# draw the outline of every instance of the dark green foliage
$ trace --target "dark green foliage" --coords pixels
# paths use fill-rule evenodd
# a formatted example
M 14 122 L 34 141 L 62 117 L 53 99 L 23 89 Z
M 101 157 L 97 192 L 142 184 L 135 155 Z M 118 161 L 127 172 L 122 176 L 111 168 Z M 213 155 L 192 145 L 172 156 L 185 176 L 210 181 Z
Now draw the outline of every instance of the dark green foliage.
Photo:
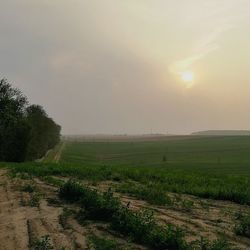
M 100 220 L 110 222 L 113 229 L 123 234 L 132 238 L 135 242 L 143 244 L 157 250 L 170 249 L 174 250 L 181 249 L 186 250 L 191 249 L 184 240 L 182 231 L 171 226 L 163 227 L 158 225 L 153 217 L 153 213 L 146 210 L 135 212 L 131 211 L 128 207 L 123 206 L 119 200 L 113 197 L 113 195 L 111 191 L 101 194 L 96 191 L 91 189 L 76 182 L 70 181 L 61 188 L 59 193 L 60 197 L 72 202 L 79 202 L 84 209 L 81 212 L 80 216 L 82 221 L 83 213 L 85 213 L 87 219 Z
M 216 170 L 206 169 L 194 171 L 194 168 L 186 169 L 181 169 L 158 167 L 144 167 L 122 166 L 102 166 L 89 163 L 85 164 L 56 164 L 50 163 L 46 164 L 40 163 L 33 163 L 11 164 L 2 163 L 1 166 L 10 167 L 13 171 L 13 173 L 25 174 L 37 176 L 46 176 L 50 175 L 61 176 L 61 175 L 69 177 L 89 180 L 94 181 L 98 181 L 113 180 L 114 176 L 118 176 L 121 180 L 126 181 L 131 180 L 147 186 L 156 186 L 160 190 L 177 193 L 194 195 L 199 197 L 232 201 L 241 204 L 250 204 L 250 175 L 246 173 L 245 175 L 230 175 L 225 172 L 214 174 Z M 249 169 L 247 166 L 245 170 Z
M 46 112 L 39 106 L 32 105 L 28 107 L 28 102 L 25 96 L 18 89 L 14 88 L 8 83 L 6 79 L 2 79 L 0 82 L 0 160 L 3 161 L 21 162 L 28 159 L 29 160 L 37 159 L 43 156 L 47 150 L 54 147 L 59 142 L 60 134 L 60 127 L 50 118 L 48 118 Z
M 144 186 L 146 185 L 140 185 L 133 183 L 127 183 L 120 186 L 118 186 L 117 191 L 122 193 L 126 193 L 131 195 L 137 198 L 148 201 L 149 203 L 157 205 L 169 205 L 173 204 L 171 199 L 162 188 L 158 185 L 150 185 Z
M 61 128 L 50 118 L 49 118 L 44 110 L 41 106 L 37 105 L 31 105 L 26 109 L 27 115 L 27 120 L 30 125 L 31 129 L 31 136 L 28 147 L 26 159 L 31 160 L 38 159 L 45 155 L 47 151 L 55 146 L 59 142 L 60 138 L 60 132 Z
M 54 249 L 51 243 L 50 242 L 50 237 L 47 235 L 43 236 L 40 240 L 38 240 L 34 243 L 34 247 L 31 249 L 38 250 L 50 250 Z
M 24 185 L 21 189 L 21 191 L 25 192 L 32 193 L 36 190 L 36 187 L 30 184 L 28 184 Z
M 99 237 L 95 235 L 91 235 L 89 238 L 89 239 L 91 242 L 95 250 L 116 250 L 120 249 L 117 243 L 118 242 L 116 242 L 112 240 L 101 237 Z
M 79 202 L 85 208 L 84 215 L 82 210 L 80 213 L 81 218 L 85 216 L 86 218 L 91 219 L 101 220 L 105 221 L 110 220 L 114 213 L 120 205 L 119 201 L 115 198 L 110 190 L 101 195 L 95 190 L 89 189 L 88 187 L 80 185 L 80 184 L 74 181 L 70 180 L 61 187 L 59 191 L 59 197 L 71 202 Z
M 214 241 L 213 242 L 209 242 L 207 239 L 201 238 L 200 243 L 199 241 L 199 246 L 201 250 L 231 250 L 233 249 L 228 241 L 222 238 Z
M 36 193 L 34 194 L 32 194 L 29 200 L 26 201 L 22 200 L 21 203 L 23 206 L 38 207 L 39 207 L 40 203 L 40 195 Z
M 28 103 L 26 98 L 18 89 L 14 88 L 13 89 L 6 79 L 2 79 L 4 80 L 0 80 L 0 159 L 3 161 L 14 161 L 19 162 L 25 159 L 27 147 L 29 139 L 29 125 L 26 120 L 24 115 L 26 107 Z
M 245 236 L 249 238 L 250 238 L 250 213 L 246 214 L 239 214 L 237 220 L 238 218 L 238 221 L 235 227 L 235 231 L 237 235 L 240 235 Z

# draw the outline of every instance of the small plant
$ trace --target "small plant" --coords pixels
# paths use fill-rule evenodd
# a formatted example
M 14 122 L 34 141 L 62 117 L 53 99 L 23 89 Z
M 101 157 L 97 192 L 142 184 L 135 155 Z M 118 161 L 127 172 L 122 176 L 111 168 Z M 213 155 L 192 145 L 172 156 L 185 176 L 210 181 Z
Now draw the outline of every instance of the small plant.
M 59 192 L 59 197 L 66 200 L 70 202 L 74 202 L 79 201 L 80 197 L 83 195 L 85 190 L 84 189 L 79 183 L 73 180 L 69 180 L 69 181 L 64 184 L 64 185 L 60 187 Z
M 30 184 L 28 184 L 24 185 L 21 189 L 21 191 L 31 193 L 35 192 L 36 188 L 35 186 Z
M 49 184 L 53 185 L 54 186 L 58 187 L 62 186 L 65 182 L 62 180 L 55 178 L 51 176 L 46 176 L 42 178 L 42 180 Z
M 89 242 L 90 241 L 92 246 L 93 246 L 95 250 L 117 250 L 119 249 L 118 244 L 116 241 L 108 239 L 101 237 L 99 237 L 95 235 L 91 235 L 89 238 Z
M 175 250 L 187 250 L 192 248 L 185 242 L 183 233 L 180 229 L 176 228 L 171 225 L 167 225 L 166 227 L 159 226 L 156 222 L 153 215 L 152 211 L 145 210 L 141 210 L 137 212 L 134 212 L 125 207 L 121 207 L 114 215 L 113 219 L 111 224 L 113 229 L 129 237 L 134 241 L 141 244 L 148 246 L 153 249 L 160 250 L 170 249 Z
M 194 205 L 194 202 L 190 200 L 185 200 L 185 199 L 181 201 L 181 205 L 182 209 L 183 209 L 188 212 L 189 212 L 193 209 Z
M 238 213 L 238 221 L 235 227 L 235 231 L 237 235 L 240 235 L 245 236 L 249 238 L 250 238 L 250 213 L 243 215 L 245 214 L 240 213 L 239 215 Z
M 21 199 L 21 202 L 20 202 L 22 206 L 38 207 L 39 207 L 40 203 L 40 195 L 37 193 L 33 193 L 35 194 L 32 194 L 29 200 L 27 200 Z
M 60 207 L 62 203 L 59 199 L 49 197 L 46 199 L 49 206 L 58 207 Z
M 225 239 L 223 238 L 218 239 L 212 242 L 209 242 L 207 239 L 201 238 L 198 245 L 199 245 L 199 249 L 204 250 L 232 250 L 230 243 Z
M 139 199 L 145 200 L 151 204 L 158 205 L 173 205 L 173 201 L 172 200 L 166 193 L 163 189 L 158 186 L 154 185 L 147 185 L 149 186 L 135 184 L 131 184 L 127 183 L 128 184 L 124 184 L 117 188 L 117 192 L 125 193 L 133 196 Z
M 200 200 L 200 206 L 204 209 L 208 211 L 209 211 L 210 207 L 210 204 L 209 203 L 202 200 Z
M 34 245 L 33 249 L 36 250 L 50 250 L 54 249 L 51 243 L 50 244 L 50 239 L 49 235 L 47 235 L 43 236 L 40 240 L 37 240 L 34 244 Z
M 135 242 L 143 244 L 153 249 L 160 250 L 170 249 L 175 250 L 187 250 L 192 248 L 185 242 L 183 233 L 181 230 L 170 225 L 163 227 L 157 224 L 152 211 L 146 210 L 142 210 L 135 212 L 129 209 L 128 206 L 123 206 L 119 200 L 113 197 L 113 194 L 110 189 L 108 192 L 101 194 L 96 191 L 89 188 L 78 183 L 73 183 L 70 180 L 70 183 L 65 183 L 66 187 L 61 187 L 61 197 L 67 198 L 68 200 L 80 203 L 84 209 L 81 210 L 80 216 L 83 221 L 85 218 L 110 222 L 112 228 L 117 231 L 126 236 L 129 236 Z M 72 193 L 74 199 L 68 195 Z M 77 192 L 78 196 L 74 196 Z
M 75 213 L 74 212 L 74 211 L 70 209 L 66 208 L 63 208 L 63 210 L 62 214 L 59 215 L 59 222 L 62 226 L 65 229 L 69 229 L 70 227 L 67 222 L 68 218 Z

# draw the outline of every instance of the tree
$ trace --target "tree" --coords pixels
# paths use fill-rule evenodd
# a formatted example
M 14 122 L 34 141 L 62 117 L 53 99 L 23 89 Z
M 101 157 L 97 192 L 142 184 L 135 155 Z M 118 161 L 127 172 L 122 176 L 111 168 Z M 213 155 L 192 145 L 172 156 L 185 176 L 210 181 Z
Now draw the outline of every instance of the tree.
M 47 152 L 47 150 L 52 148 L 60 141 L 60 133 L 61 127 L 54 122 L 53 119 L 49 118 L 44 109 L 38 105 L 34 105 L 28 106 L 27 98 L 18 89 L 14 88 L 8 83 L 6 79 L 2 79 L 0 82 L 0 161 L 9 161 L 18 162 L 26 160 L 32 160 L 40 158 Z
M 60 133 L 61 127 L 54 122 L 53 119 L 49 118 L 45 111 L 41 106 L 37 105 L 32 105 L 27 108 L 27 121 L 31 128 L 31 137 L 30 142 L 28 148 L 27 159 L 30 160 L 41 158 L 47 151 L 55 146 L 59 142 L 60 138 Z
M 27 146 L 29 139 L 29 126 L 26 120 L 25 115 L 25 110 L 28 103 L 27 99 L 18 89 L 14 88 L 8 83 L 6 79 L 2 79 L 0 82 L 0 160 L 5 161 L 24 161 L 25 157 Z

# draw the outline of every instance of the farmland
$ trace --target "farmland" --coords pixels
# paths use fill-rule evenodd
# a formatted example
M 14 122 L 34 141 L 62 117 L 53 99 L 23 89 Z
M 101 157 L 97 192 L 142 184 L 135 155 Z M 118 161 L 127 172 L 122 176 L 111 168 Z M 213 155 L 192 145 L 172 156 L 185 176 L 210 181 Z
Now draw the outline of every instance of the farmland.
M 37 204 L 38 209 L 42 209 L 46 200 L 48 207 L 52 197 L 58 202 L 57 221 L 64 228 L 71 228 L 72 232 L 81 232 L 82 240 L 76 244 L 80 250 L 85 246 L 90 245 L 95 249 L 105 249 L 99 247 L 107 244 L 107 249 L 233 249 L 249 249 L 250 245 L 250 207 L 250 136 L 218 136 L 214 137 L 204 136 L 179 136 L 160 139 L 148 140 L 139 140 L 131 138 L 124 140 L 68 140 L 61 143 L 53 150 L 48 153 L 42 162 L 23 163 L 19 164 L 9 163 L 2 163 L 1 166 L 10 169 L 9 175 L 14 186 L 21 182 L 25 190 L 30 190 L 30 185 L 38 190 L 45 189 L 44 194 L 49 193 L 49 197 L 30 194 L 28 201 L 23 198 L 23 204 Z M 50 230 L 46 230 L 56 250 L 61 248 L 55 246 L 58 240 Z M 72 245 L 72 239 L 67 239 L 64 245 Z

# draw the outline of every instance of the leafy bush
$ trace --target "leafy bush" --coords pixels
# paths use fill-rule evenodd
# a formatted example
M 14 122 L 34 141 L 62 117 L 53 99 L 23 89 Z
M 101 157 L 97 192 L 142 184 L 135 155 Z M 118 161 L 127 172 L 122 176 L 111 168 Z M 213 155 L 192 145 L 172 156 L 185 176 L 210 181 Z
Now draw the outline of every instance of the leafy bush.
M 49 235 L 47 235 L 43 236 L 40 240 L 37 240 L 34 244 L 34 245 L 33 249 L 36 250 L 50 250 L 54 249 L 51 243 L 50 244 L 50 239 Z
M 241 213 L 238 217 L 238 222 L 235 227 L 235 231 L 237 235 L 240 235 L 245 236 L 250 238 L 250 213 L 244 215 L 242 214 Z
M 87 219 L 104 220 L 111 223 L 113 229 L 123 234 L 132 238 L 135 242 L 143 244 L 157 250 L 170 249 L 174 250 L 181 249 L 191 249 L 184 240 L 182 231 L 171 226 L 163 227 L 158 225 L 155 220 L 153 213 L 146 210 L 136 212 L 132 211 L 127 207 L 123 206 L 119 200 L 113 197 L 113 194 L 110 189 L 107 193 L 100 194 L 95 190 L 93 190 L 76 182 L 70 181 L 60 188 L 60 197 L 72 202 L 78 202 L 85 209 L 81 211 L 80 217 L 82 218 L 84 212 Z
M 24 185 L 21 189 L 21 191 L 25 192 L 32 193 L 36 190 L 36 187 L 30 184 L 28 184 Z
M 102 194 L 100 194 L 95 190 L 93 190 L 74 181 L 70 180 L 63 185 L 60 189 L 59 194 L 60 197 L 67 200 L 71 202 L 78 202 L 85 208 L 84 212 L 86 218 L 106 221 L 110 219 L 114 213 L 119 207 L 120 203 L 117 199 L 113 197 L 113 194 L 110 189 L 109 191 Z M 81 211 L 81 217 L 83 217 L 83 211 Z
M 89 239 L 91 242 L 95 250 L 118 250 L 119 248 L 117 242 L 116 242 L 112 240 L 101 237 L 99 237 L 95 235 L 91 235 L 89 238 Z
M 231 246 L 230 245 L 227 240 L 222 238 L 220 239 L 218 239 L 210 243 L 207 239 L 201 238 L 200 243 L 199 241 L 199 246 L 201 250 L 232 250 Z
M 59 197 L 66 200 L 70 202 L 75 202 L 79 201 L 80 197 L 85 194 L 85 190 L 83 186 L 80 185 L 80 184 L 73 180 L 69 180 L 69 181 L 65 183 L 65 184 L 60 187 L 59 192 Z

